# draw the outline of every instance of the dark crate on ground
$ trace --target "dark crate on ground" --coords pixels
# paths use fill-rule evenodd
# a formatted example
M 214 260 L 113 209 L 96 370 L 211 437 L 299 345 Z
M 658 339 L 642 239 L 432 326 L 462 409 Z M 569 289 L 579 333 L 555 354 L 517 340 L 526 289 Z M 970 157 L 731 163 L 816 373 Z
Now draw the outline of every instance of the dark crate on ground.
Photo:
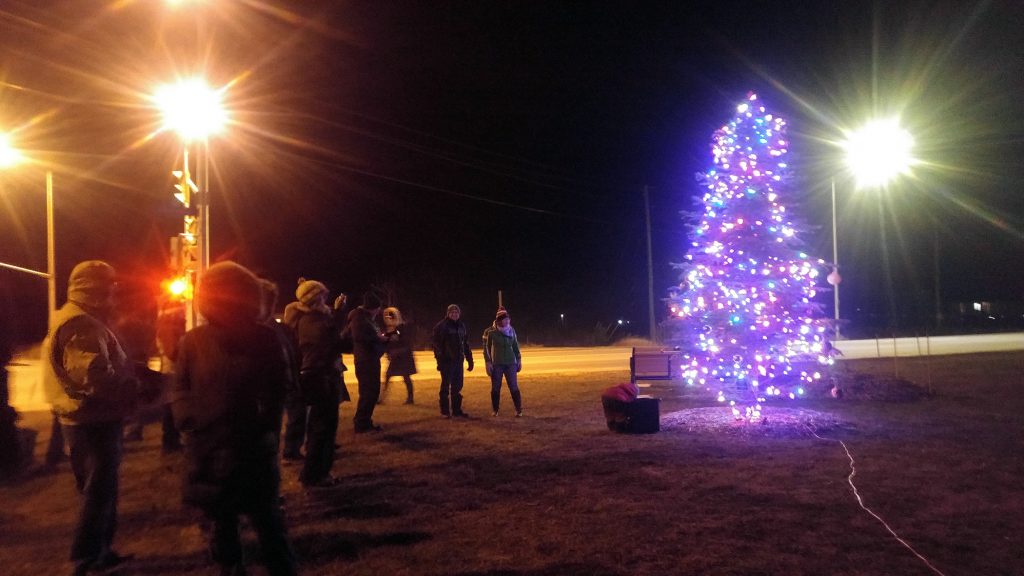
M 660 398 L 642 395 L 637 397 L 638 398 L 629 405 L 629 432 L 640 434 L 649 434 L 658 432 L 660 429 Z

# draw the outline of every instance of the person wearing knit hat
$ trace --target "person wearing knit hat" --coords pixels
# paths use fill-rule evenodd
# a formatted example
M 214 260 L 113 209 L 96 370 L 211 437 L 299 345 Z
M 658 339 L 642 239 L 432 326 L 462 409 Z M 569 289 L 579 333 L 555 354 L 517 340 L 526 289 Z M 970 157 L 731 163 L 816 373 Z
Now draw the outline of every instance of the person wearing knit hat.
M 521 393 L 518 386 L 517 377 L 522 367 L 521 353 L 515 331 L 511 324 L 508 312 L 502 306 L 497 312 L 493 324 L 483 332 L 483 345 L 486 370 L 491 379 L 491 399 L 493 415 L 498 416 L 500 404 L 500 394 L 503 377 L 507 384 L 514 404 L 516 418 L 523 416 Z
M 106 323 L 113 308 L 116 274 L 113 267 L 101 260 L 80 262 L 71 272 L 68 284 L 68 301 L 53 315 L 47 336 L 42 347 L 44 392 L 60 422 L 68 445 L 77 486 L 83 498 L 70 555 L 77 574 L 114 567 L 128 559 L 114 552 L 112 546 L 116 528 L 119 468 L 122 456 L 122 439 L 124 419 L 133 413 L 138 387 L 131 365 L 119 341 Z
M 224 574 L 238 574 L 244 567 L 238 517 L 246 513 L 258 537 L 262 558 L 270 574 L 295 575 L 296 561 L 288 539 L 282 511 L 279 505 L 280 475 L 278 468 L 278 448 L 284 399 L 291 375 L 285 350 L 274 330 L 261 321 L 261 287 L 259 278 L 246 268 L 234 262 L 218 262 L 200 276 L 196 294 L 196 306 L 208 322 L 187 332 L 179 345 L 176 378 L 171 391 L 172 409 L 177 427 L 185 436 L 185 478 L 182 501 L 201 510 L 213 528 L 210 532 L 212 557 Z
M 287 399 L 287 423 L 285 427 L 282 458 L 286 461 L 302 460 L 301 448 L 304 442 L 306 447 L 305 461 L 299 476 L 301 483 L 308 488 L 333 485 L 338 481 L 331 474 L 336 449 L 335 442 L 339 418 L 339 404 L 351 400 L 343 377 L 347 368 L 342 361 L 342 352 L 350 352 L 342 336 L 346 295 L 341 293 L 335 300 L 333 308 L 327 305 L 328 288 L 321 282 L 300 277 L 296 291 L 297 301 L 290 303 L 284 310 L 283 323 L 291 329 L 298 347 L 300 370 L 298 387 Z
M 462 410 L 463 397 L 461 393 L 464 381 L 463 363 L 465 359 L 467 371 L 472 371 L 474 367 L 474 360 L 468 343 L 466 326 L 461 320 L 461 311 L 458 305 L 452 304 L 447 307 L 446 317 L 435 325 L 432 332 L 432 346 L 438 370 L 441 374 L 439 397 L 440 410 L 443 417 L 448 418 L 452 417 L 469 418 L 468 414 Z
M 349 313 L 346 331 L 351 335 L 356 376 L 359 390 L 359 397 L 353 421 L 355 433 L 377 432 L 383 429 L 372 420 L 373 413 L 380 397 L 381 385 L 381 357 L 385 351 L 388 337 L 384 335 L 375 320 L 380 311 L 382 304 L 380 299 L 374 292 L 367 292 L 363 298 L 363 304 Z

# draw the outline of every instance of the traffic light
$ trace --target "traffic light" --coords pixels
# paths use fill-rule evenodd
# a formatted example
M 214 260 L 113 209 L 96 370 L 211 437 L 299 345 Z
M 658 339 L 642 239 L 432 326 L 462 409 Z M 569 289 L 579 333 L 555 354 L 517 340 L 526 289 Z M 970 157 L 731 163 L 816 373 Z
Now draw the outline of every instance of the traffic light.
M 198 247 L 198 220 L 195 216 L 187 215 L 184 218 L 184 228 L 183 233 L 179 235 L 180 239 L 179 244 L 181 257 L 180 261 L 182 270 L 187 271 L 196 271 L 199 258 Z
M 176 170 L 172 171 L 172 175 L 179 180 L 173 187 L 179 191 L 174 194 L 176 199 L 180 201 L 186 208 L 190 207 L 191 198 L 191 194 L 199 191 L 198 186 L 192 181 L 186 164 L 185 170 Z
M 189 155 L 187 147 L 183 152 L 183 166 L 182 170 L 173 170 L 172 174 L 179 182 L 174 186 L 178 191 L 174 195 L 186 208 L 190 207 L 192 193 L 197 193 L 199 189 L 195 182 L 191 179 L 189 169 Z

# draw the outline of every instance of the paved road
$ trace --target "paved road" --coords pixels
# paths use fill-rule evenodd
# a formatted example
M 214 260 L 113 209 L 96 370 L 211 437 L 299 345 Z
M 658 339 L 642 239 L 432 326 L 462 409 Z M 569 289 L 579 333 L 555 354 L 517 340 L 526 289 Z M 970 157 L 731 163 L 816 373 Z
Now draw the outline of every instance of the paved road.
M 842 359 L 855 359 L 879 357 L 933 355 L 1020 350 L 1024 350 L 1024 333 L 1000 334 L 841 341 L 835 345 L 843 354 Z M 522 375 L 559 373 L 574 374 L 593 372 L 621 371 L 624 378 L 628 376 L 631 347 L 560 348 L 531 347 L 524 349 L 524 366 Z M 48 407 L 44 401 L 39 381 L 39 368 L 38 359 L 18 359 L 9 367 L 11 404 L 20 411 L 44 410 Z M 414 353 L 420 372 L 415 380 L 434 380 L 439 379 L 432 353 L 425 351 Z M 485 379 L 481 351 L 473 350 L 479 368 L 466 376 L 471 379 Z

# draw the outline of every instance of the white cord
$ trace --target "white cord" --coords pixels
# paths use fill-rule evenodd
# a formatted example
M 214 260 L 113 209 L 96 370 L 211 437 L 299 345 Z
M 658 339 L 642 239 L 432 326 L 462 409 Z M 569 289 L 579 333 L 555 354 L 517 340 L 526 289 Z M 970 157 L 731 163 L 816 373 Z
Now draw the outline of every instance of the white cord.
M 847 480 L 860 507 L 873 517 L 878 520 L 893 537 L 901 544 L 909 550 L 934 572 L 940 576 L 946 576 L 944 573 L 930 563 L 929 560 L 919 553 L 908 543 L 899 536 L 880 516 L 870 509 L 865 506 L 856 486 L 853 481 L 856 471 L 853 457 L 846 445 L 843 441 L 836 439 L 820 437 L 811 427 L 805 425 L 812 435 L 821 440 L 837 442 L 841 445 L 849 460 L 851 473 L 847 476 Z

